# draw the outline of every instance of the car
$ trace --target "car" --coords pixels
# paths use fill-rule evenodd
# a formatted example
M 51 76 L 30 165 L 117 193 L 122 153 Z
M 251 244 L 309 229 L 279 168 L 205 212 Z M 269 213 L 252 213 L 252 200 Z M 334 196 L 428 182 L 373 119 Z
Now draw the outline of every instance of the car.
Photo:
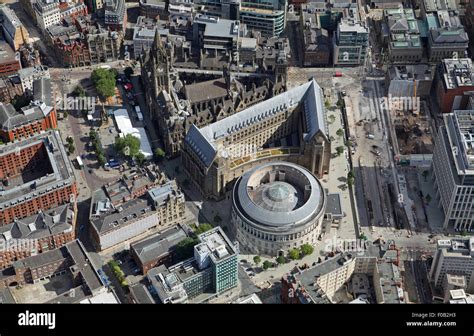
M 255 275 L 255 273 L 254 272 L 250 272 L 249 275 L 250 277 L 254 277 Z
M 247 267 L 246 272 L 251 272 L 254 270 L 252 268 L 248 268 Z
M 80 231 L 83 231 L 85 227 L 85 226 L 83 223 L 79 228 Z
M 243 259 L 239 261 L 242 263 L 247 263 L 247 260 Z
M 140 273 L 140 269 L 136 268 L 134 269 L 133 270 L 133 274 L 136 275 Z
M 123 263 L 121 260 L 117 260 L 117 264 L 120 265 L 124 264 Z

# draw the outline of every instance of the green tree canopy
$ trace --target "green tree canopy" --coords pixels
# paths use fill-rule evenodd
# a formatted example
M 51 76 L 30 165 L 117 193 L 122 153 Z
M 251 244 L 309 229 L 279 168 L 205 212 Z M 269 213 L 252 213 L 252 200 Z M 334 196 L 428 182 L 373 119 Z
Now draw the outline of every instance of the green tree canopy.
M 303 244 L 300 249 L 303 256 L 309 255 L 313 253 L 314 249 L 314 247 L 312 245 L 308 244 Z
M 195 238 L 188 237 L 180 241 L 176 246 L 176 256 L 177 256 L 179 260 L 184 260 L 192 257 L 194 252 L 194 246 L 198 244 L 199 240 Z
M 138 156 L 140 152 L 140 140 L 136 137 L 130 134 L 128 134 L 124 137 L 118 137 L 115 142 L 115 147 L 117 151 L 126 157 L 133 158 Z
M 286 258 L 284 256 L 280 256 L 276 258 L 277 263 L 282 264 L 286 263 Z
M 270 262 L 271 261 L 266 260 L 264 261 L 262 266 L 264 270 L 266 270 L 274 265 Z
M 162 161 L 164 159 L 165 155 L 165 151 L 161 148 L 157 147 L 159 148 L 156 148 L 154 152 L 156 160 L 158 161 Z
M 339 129 L 336 131 L 336 135 L 340 136 L 341 137 L 342 137 L 344 133 L 343 129 L 339 128 L 341 129 Z
M 355 175 L 353 171 L 352 170 L 350 171 L 349 172 L 347 176 L 347 184 L 350 186 L 354 185 L 355 181 Z
M 115 94 L 116 78 L 117 72 L 112 69 L 110 70 L 99 68 L 93 71 L 91 75 L 91 79 L 99 95 L 105 98 L 113 96 Z
M 195 233 L 198 234 L 200 234 L 208 231 L 212 229 L 213 227 L 208 223 L 202 223 L 195 229 Z
M 255 256 L 254 256 L 253 260 L 256 265 L 258 265 L 261 261 L 261 257 L 257 255 Z
M 145 155 L 141 152 L 139 151 L 135 157 L 139 166 L 142 166 L 143 164 L 146 160 L 146 159 Z
M 76 86 L 72 93 L 76 96 L 83 97 L 87 94 L 86 93 L 83 87 L 80 84 Z
M 336 149 L 337 155 L 341 155 L 344 151 L 344 147 L 342 146 L 338 146 Z
M 296 260 L 300 258 L 300 254 L 301 254 L 299 249 L 294 248 L 290 250 L 288 254 L 289 258 L 293 260 Z

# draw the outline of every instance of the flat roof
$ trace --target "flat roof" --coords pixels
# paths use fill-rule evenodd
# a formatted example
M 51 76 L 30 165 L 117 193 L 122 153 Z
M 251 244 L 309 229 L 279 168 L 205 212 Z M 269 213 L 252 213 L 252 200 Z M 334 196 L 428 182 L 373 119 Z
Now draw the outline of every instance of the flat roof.
M 326 213 L 330 213 L 334 216 L 342 216 L 343 214 L 341 201 L 341 197 L 339 193 L 331 193 L 327 195 Z
M 187 99 L 192 103 L 198 103 L 203 101 L 212 100 L 228 96 L 227 86 L 224 78 L 219 78 L 211 80 L 197 83 L 190 84 L 185 86 L 185 95 Z
M 16 61 L 20 62 L 16 58 L 15 53 L 8 43 L 2 40 L 0 40 L 0 63 L 4 63 Z

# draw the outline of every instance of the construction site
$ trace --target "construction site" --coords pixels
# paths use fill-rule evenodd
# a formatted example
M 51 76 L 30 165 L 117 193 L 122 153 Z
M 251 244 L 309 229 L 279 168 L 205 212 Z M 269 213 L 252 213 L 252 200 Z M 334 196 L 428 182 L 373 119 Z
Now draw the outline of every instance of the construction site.
M 390 114 L 391 122 L 391 127 L 395 130 L 398 146 L 399 154 L 403 155 L 420 154 L 431 154 L 433 150 L 433 140 L 430 125 L 430 115 L 428 107 L 424 98 L 429 91 L 425 89 L 431 86 L 431 82 L 427 79 L 432 77 L 427 69 L 423 69 L 421 75 L 425 77 L 421 80 L 416 80 L 421 74 L 414 72 L 410 73 L 407 71 L 397 75 L 404 81 L 392 79 L 388 92 L 385 104 Z

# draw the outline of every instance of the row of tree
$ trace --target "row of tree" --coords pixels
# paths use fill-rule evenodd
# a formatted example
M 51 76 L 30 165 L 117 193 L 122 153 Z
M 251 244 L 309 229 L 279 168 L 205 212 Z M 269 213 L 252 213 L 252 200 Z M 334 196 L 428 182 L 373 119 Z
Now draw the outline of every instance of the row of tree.
M 276 260 L 277 264 L 282 264 L 286 263 L 288 259 L 297 260 L 302 258 L 307 255 L 311 255 L 314 251 L 314 247 L 309 244 L 303 244 L 298 248 L 294 248 L 289 251 L 287 257 L 281 256 L 277 257 Z M 262 263 L 262 269 L 266 270 L 271 267 L 275 267 L 276 265 L 270 261 L 266 260 Z M 253 259 L 254 263 L 258 266 L 261 262 L 261 257 L 257 255 Z

